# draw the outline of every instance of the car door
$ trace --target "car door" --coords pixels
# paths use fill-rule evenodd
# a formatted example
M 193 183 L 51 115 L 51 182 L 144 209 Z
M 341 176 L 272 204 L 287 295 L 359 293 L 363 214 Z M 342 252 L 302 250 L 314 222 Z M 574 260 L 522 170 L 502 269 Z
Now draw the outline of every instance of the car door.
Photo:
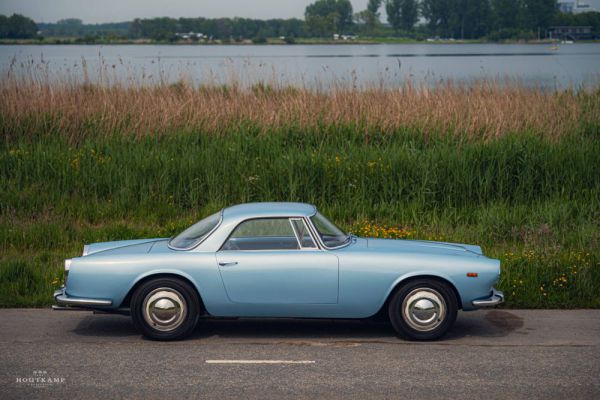
M 318 248 L 302 218 L 269 218 L 247 220 L 239 224 L 215 256 L 228 298 L 234 303 L 282 305 L 297 304 L 336 304 L 338 300 L 338 257 Z

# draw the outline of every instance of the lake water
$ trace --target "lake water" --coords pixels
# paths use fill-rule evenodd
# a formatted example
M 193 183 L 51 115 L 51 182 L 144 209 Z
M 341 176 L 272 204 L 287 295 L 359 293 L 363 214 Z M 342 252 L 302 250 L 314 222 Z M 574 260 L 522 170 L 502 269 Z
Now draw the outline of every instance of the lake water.
M 547 89 L 589 86 L 597 86 L 600 82 L 600 44 L 562 44 L 556 49 L 547 44 L 426 44 L 330 45 L 270 45 L 264 46 L 234 45 L 45 45 L 0 45 L 0 70 L 4 77 L 32 74 L 42 79 L 137 84 L 155 84 L 159 82 L 175 82 L 182 79 L 199 84 L 228 84 L 235 82 L 244 86 L 260 82 L 321 88 L 336 86 L 364 87 L 371 86 L 395 87 L 410 81 L 418 85 L 434 85 L 449 81 L 468 84 L 481 79 L 516 80 L 527 86 L 539 86 Z

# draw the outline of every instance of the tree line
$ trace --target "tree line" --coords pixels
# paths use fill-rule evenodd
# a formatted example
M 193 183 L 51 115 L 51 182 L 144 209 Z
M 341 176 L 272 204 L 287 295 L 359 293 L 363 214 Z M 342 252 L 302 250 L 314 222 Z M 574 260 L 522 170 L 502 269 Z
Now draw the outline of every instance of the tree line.
M 600 13 L 563 14 L 558 9 L 556 0 L 369 0 L 366 9 L 354 13 L 350 0 L 318 0 L 306 7 L 304 19 L 272 19 L 264 20 L 245 18 L 149 18 L 117 23 L 85 24 L 79 19 L 71 18 L 52 23 L 36 23 L 29 18 L 16 13 L 9 17 L 0 14 L 0 38 L 72 37 L 84 38 L 87 43 L 95 38 L 149 39 L 160 41 L 179 41 L 184 33 L 186 40 L 206 40 L 237 41 L 248 39 L 263 42 L 270 37 L 284 37 L 288 43 L 293 43 L 295 38 L 331 38 L 334 33 L 343 34 L 355 33 L 369 37 L 385 37 L 394 36 L 421 39 L 429 37 L 500 40 L 507 39 L 544 37 L 548 27 L 553 25 L 582 26 L 592 26 L 592 34 L 600 37 Z M 381 12 L 384 8 L 387 16 L 387 24 L 381 21 Z
M 463 39 L 492 38 L 503 39 L 519 37 L 544 36 L 547 28 L 553 25 L 592 25 L 596 34 L 600 34 L 600 13 L 589 13 L 574 15 L 560 13 L 556 0 L 369 0 L 366 9 L 354 14 L 354 23 L 361 33 L 375 35 L 382 33 L 381 15 L 380 10 L 385 9 L 388 23 L 396 35 L 407 36 L 437 36 L 447 38 Z M 306 9 L 306 22 L 312 31 L 321 29 L 311 26 L 314 10 L 320 10 L 319 19 L 328 13 L 329 27 L 328 32 L 344 30 L 348 25 L 346 18 L 348 7 L 352 11 L 350 0 L 318 0 Z
M 181 18 L 177 19 L 163 17 L 165 18 L 141 19 L 135 19 L 130 26 L 129 33 L 131 38 L 151 38 L 157 40 L 172 40 L 175 33 L 200 33 L 206 37 L 215 39 L 238 40 L 253 38 L 258 39 L 283 36 L 296 37 L 306 37 L 310 36 L 305 24 L 301 19 L 275 19 L 263 20 L 244 18 L 216 18 L 212 19 L 200 17 L 196 18 Z M 192 40 L 199 39 L 197 35 L 189 37 Z
M 16 39 L 23 38 L 33 38 L 37 36 L 38 32 L 38 28 L 34 21 L 20 14 L 14 14 L 10 17 L 0 14 L 0 38 L 12 38 Z

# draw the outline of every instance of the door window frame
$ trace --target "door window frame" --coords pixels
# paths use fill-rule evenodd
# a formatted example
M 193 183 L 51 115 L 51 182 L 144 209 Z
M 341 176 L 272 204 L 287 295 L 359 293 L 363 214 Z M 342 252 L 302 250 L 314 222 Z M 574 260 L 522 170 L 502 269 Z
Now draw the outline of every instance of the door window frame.
M 293 230 L 295 234 L 301 250 L 319 250 L 319 246 L 316 241 L 311 230 L 307 224 L 306 219 L 302 217 L 290 217 L 289 220 Z M 296 227 L 293 221 L 301 221 L 305 227 L 306 231 L 311 239 L 314 246 L 312 247 L 306 247 L 302 245 L 305 239 L 300 237 L 300 232 L 298 232 Z
M 323 251 L 340 249 L 348 246 L 356 240 L 353 238 L 340 246 L 332 247 L 328 247 L 323 241 L 320 235 L 318 230 L 313 223 L 311 219 L 312 216 L 316 215 L 317 211 L 315 209 L 315 213 L 308 217 L 304 217 L 305 222 L 309 229 L 314 240 L 316 238 L 318 247 Z M 351 233 L 350 236 L 354 236 Z
M 272 252 L 291 251 L 310 251 L 321 250 L 319 243 L 315 238 L 312 230 L 305 218 L 301 217 L 296 217 L 283 216 L 279 217 L 268 217 L 250 218 L 240 221 L 230 233 L 220 246 L 218 252 L 222 252 L 226 251 L 231 252 L 267 252 L 274 251 Z M 258 250 L 244 249 L 222 249 L 225 245 L 240 226 L 246 222 L 258 220 L 272 220 L 274 219 L 287 219 L 288 223 L 289 223 L 295 238 L 298 245 L 298 249 L 262 249 Z M 302 220 L 306 227 L 307 231 L 316 247 L 303 247 L 302 242 L 299 238 L 298 234 L 292 220 Z

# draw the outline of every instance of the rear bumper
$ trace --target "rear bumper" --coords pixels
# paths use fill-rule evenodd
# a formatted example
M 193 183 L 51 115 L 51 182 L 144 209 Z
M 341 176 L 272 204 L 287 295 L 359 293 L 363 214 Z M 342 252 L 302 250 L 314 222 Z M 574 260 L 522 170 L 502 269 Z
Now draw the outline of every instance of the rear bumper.
M 492 293 L 490 297 L 484 299 L 480 299 L 472 301 L 472 305 L 477 308 L 484 307 L 490 307 L 495 306 L 504 302 L 504 294 L 500 291 L 493 288 Z
M 54 292 L 54 297 L 55 301 L 58 305 L 58 307 L 53 307 L 53 309 L 64 309 L 70 307 L 108 307 L 112 305 L 112 300 L 97 299 L 81 298 L 70 297 L 67 295 L 64 286 L 62 288 Z

